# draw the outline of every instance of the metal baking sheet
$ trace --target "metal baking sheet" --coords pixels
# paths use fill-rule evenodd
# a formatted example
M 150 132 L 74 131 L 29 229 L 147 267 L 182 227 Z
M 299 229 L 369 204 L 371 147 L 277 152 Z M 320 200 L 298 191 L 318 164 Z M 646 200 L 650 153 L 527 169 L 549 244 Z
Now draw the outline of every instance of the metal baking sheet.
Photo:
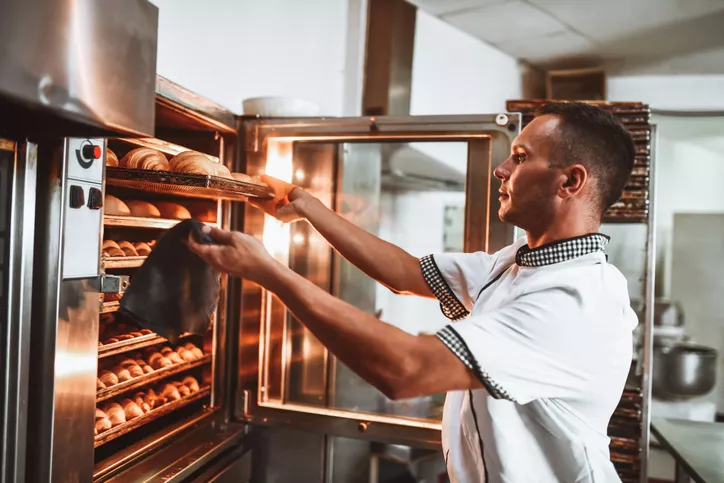
M 210 387 L 206 386 L 195 393 L 175 401 L 163 405 L 127 422 L 112 428 L 96 436 L 94 440 L 94 447 L 98 447 L 106 443 L 126 434 L 135 429 L 159 418 L 174 411 L 203 398 L 210 394 Z
M 232 200 L 233 201 L 245 201 L 249 198 L 272 198 L 273 194 L 269 187 L 261 185 L 207 175 L 181 173 L 166 171 L 154 171 L 115 167 L 106 167 L 106 185 L 134 189 L 149 192 L 196 198 Z

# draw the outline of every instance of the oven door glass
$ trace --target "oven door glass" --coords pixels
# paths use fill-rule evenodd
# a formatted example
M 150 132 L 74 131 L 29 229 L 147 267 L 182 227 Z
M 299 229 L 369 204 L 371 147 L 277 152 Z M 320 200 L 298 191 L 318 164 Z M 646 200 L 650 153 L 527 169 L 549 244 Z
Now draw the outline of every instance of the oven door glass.
M 492 174 L 495 167 L 507 158 L 511 143 L 520 126 L 518 115 L 484 116 L 462 116 L 288 121 L 246 121 L 245 126 L 247 172 L 254 174 L 263 172 L 304 187 L 349 221 L 419 257 L 432 253 L 463 251 L 495 251 L 513 241 L 513 228 L 497 219 L 497 183 Z M 383 440 L 438 440 L 444 393 L 402 401 L 391 401 L 344 366 L 272 295 L 247 281 L 243 282 L 243 315 L 241 337 L 240 386 L 245 389 L 244 416 L 253 421 L 296 421 L 341 434 L 370 433 L 372 438 Z M 251 207 L 246 208 L 244 230 L 261 238 L 269 251 L 284 263 L 325 290 L 360 309 L 410 333 L 433 333 L 448 323 L 436 301 L 394 294 L 346 261 L 307 223 L 283 224 Z

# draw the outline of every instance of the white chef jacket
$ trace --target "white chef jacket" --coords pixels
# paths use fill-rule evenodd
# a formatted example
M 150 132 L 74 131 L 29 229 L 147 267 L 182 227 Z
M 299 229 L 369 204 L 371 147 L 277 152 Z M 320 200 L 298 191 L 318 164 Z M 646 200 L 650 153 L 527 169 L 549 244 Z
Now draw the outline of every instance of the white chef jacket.
M 638 320 L 630 306 L 626 278 L 608 262 L 603 250 L 609 238 L 604 235 L 591 234 L 530 249 L 524 237 L 496 253 L 446 254 L 431 255 L 421 259 L 422 272 L 448 318 L 459 320 L 436 334 L 477 376 L 485 388 L 448 392 L 443 415 L 443 449 L 449 476 L 452 483 L 529 483 L 620 482 L 609 456 L 607 426 L 622 393 L 632 359 L 632 332 Z

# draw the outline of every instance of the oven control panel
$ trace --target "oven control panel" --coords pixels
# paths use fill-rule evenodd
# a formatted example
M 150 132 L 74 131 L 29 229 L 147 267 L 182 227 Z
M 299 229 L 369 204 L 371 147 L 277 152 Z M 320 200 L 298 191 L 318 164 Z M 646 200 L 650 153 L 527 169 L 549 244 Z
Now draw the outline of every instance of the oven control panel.
M 88 139 L 84 138 L 68 138 L 65 143 L 64 156 L 65 170 L 64 191 L 63 270 L 63 279 L 98 277 L 102 237 L 103 180 L 105 160 L 105 140 L 101 138 Z

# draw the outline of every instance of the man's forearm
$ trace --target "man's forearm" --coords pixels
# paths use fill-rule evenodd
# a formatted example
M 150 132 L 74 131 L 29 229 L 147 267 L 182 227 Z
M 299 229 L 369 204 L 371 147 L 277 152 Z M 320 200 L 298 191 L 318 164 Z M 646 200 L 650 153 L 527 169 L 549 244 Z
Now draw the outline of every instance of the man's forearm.
M 388 396 L 394 398 L 404 393 L 408 385 L 415 382 L 419 366 L 424 360 L 415 349 L 420 346 L 419 337 L 405 332 L 398 328 L 380 321 L 376 318 L 334 297 L 286 267 L 278 265 L 260 284 L 276 294 L 292 313 L 334 354 L 354 372 Z
M 302 211 L 301 215 L 346 259 L 369 276 L 396 292 L 413 294 L 430 298 L 434 296 L 422 276 L 418 259 L 404 250 L 373 235 L 348 221 L 322 204 L 319 200 L 310 196 L 301 207 Z

